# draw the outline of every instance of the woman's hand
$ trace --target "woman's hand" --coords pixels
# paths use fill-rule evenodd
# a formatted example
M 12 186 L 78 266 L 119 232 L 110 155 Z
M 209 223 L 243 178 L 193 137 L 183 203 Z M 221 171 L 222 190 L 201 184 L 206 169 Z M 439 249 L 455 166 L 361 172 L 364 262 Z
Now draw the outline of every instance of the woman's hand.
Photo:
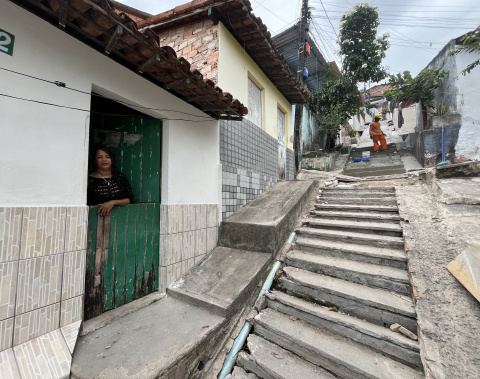
M 105 216 L 109 215 L 112 208 L 116 205 L 116 201 L 114 200 L 112 200 L 98 205 L 98 209 L 97 214 L 102 215 L 100 216 Z

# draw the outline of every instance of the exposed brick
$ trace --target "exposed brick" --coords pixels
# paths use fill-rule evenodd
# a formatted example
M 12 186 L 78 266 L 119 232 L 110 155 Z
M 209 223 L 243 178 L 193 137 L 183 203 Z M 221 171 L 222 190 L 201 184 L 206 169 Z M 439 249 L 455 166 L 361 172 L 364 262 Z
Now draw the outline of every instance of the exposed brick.
M 211 34 L 209 35 L 208 35 L 203 38 L 202 37 L 202 42 L 205 43 L 207 43 L 213 40 L 214 36 Z
M 187 46 L 188 42 L 186 41 L 184 41 L 178 45 L 178 49 L 179 51 L 184 49 Z
M 185 56 L 192 51 L 192 46 L 187 44 L 187 45 L 182 51 L 182 55 Z
M 185 33 L 184 32 L 183 38 L 187 40 L 191 38 L 193 35 L 192 31 L 190 31 Z
M 184 40 L 182 35 L 179 35 L 174 41 L 175 45 L 178 45 Z
M 194 57 L 198 52 L 197 50 L 193 50 L 189 52 L 187 56 L 187 59 L 190 60 L 190 58 Z
M 210 63 L 214 61 L 217 61 L 219 56 L 218 57 L 218 53 L 212 56 L 208 57 L 207 62 L 208 63 Z

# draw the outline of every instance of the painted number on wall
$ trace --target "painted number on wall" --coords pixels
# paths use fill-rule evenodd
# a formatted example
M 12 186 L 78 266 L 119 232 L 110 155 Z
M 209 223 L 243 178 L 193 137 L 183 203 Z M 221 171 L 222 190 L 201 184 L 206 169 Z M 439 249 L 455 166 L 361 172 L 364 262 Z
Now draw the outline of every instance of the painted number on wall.
M 0 52 L 6 53 L 7 54 L 11 56 L 13 55 L 13 51 L 14 43 L 15 36 L 1 29 L 0 30 Z

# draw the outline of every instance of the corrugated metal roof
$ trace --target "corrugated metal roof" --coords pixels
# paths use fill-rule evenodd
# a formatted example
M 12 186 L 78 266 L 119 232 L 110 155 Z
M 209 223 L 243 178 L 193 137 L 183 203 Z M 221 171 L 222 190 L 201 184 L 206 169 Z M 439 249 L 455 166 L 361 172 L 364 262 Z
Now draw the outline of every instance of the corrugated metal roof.
M 256 17 L 252 12 L 251 3 L 247 0 L 195 0 L 170 10 L 148 18 L 138 24 L 146 30 L 150 29 L 158 33 L 184 25 L 207 19 L 209 8 L 214 14 L 214 18 L 222 22 L 256 63 L 290 103 L 306 103 L 310 96 L 308 89 L 296 80 L 296 76 L 291 71 L 287 63 L 274 44 L 269 31 L 260 18 Z
M 234 119 L 241 120 L 242 116 L 247 114 L 247 108 L 228 93 L 224 92 L 211 81 L 203 81 L 203 75 L 197 70 L 190 71 L 190 63 L 183 58 L 178 58 L 174 50 L 169 47 L 160 47 L 157 34 L 148 29 L 140 31 L 135 21 L 123 13 L 117 14 L 112 4 L 107 0 L 14 0 L 13 2 L 23 7 L 43 19 L 57 25 L 76 38 L 109 56 L 116 61 L 146 78 L 208 114 L 217 119 Z
M 296 24 L 283 32 L 273 37 L 272 39 L 278 50 L 282 54 L 290 68 L 291 72 L 296 74 L 298 67 L 300 40 L 299 24 Z M 310 39 L 311 52 L 310 56 L 306 56 L 305 63 L 309 73 L 308 79 L 304 81 L 307 86 L 310 90 L 315 90 L 319 88 L 324 81 L 323 70 L 323 65 L 327 62 L 312 39 Z

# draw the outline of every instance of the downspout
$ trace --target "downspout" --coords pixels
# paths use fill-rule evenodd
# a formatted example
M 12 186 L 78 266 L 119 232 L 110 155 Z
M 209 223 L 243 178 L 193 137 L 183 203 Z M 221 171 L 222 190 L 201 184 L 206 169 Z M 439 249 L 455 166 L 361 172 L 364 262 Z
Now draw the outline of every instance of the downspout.
M 250 322 L 246 321 L 242 329 L 239 334 L 236 338 L 231 349 L 225 361 L 221 371 L 218 375 L 216 379 L 223 379 L 227 377 L 231 372 L 236 360 L 238 353 L 244 345 L 247 338 L 253 326 Z M 282 263 L 277 260 L 275 264 L 271 270 L 258 296 L 255 303 L 256 304 L 261 297 L 266 291 L 270 290 L 274 278 Z M 295 237 L 295 232 L 292 232 L 288 240 L 287 239 L 287 244 L 292 244 Z

